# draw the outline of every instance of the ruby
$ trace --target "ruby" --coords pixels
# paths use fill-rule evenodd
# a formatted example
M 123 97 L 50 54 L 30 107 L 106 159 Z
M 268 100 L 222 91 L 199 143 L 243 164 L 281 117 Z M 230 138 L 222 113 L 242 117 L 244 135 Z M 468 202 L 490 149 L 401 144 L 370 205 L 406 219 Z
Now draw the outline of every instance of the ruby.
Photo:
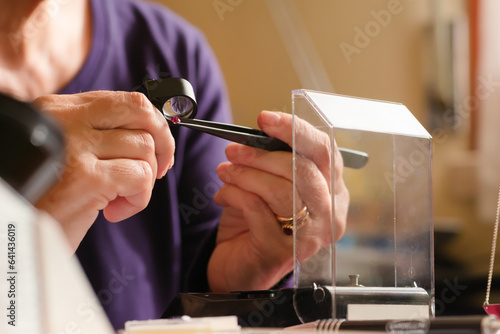
M 483 307 L 486 313 L 490 315 L 494 315 L 499 316 L 500 314 L 500 304 L 489 304 L 487 305 L 483 305 Z

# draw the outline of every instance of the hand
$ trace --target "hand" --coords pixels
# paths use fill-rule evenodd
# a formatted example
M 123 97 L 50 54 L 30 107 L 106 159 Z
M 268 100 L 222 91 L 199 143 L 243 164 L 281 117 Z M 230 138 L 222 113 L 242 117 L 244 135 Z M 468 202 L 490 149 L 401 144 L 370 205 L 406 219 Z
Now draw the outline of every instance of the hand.
M 38 208 L 46 211 L 61 223 L 74 251 L 98 215 L 99 210 L 103 210 L 104 215 L 110 222 L 116 222 L 129 217 L 145 208 L 150 198 L 155 179 L 163 177 L 174 162 L 173 157 L 175 145 L 167 123 L 161 115 L 142 93 L 135 93 L 101 91 L 70 95 L 49 95 L 38 98 L 34 103 L 37 108 L 53 116 L 62 126 L 66 142 L 66 159 L 58 182 L 37 204 Z
M 305 121 L 297 119 L 296 125 L 298 157 L 296 157 L 297 177 L 296 189 L 293 189 L 292 153 L 286 152 L 270 152 L 232 143 L 226 148 L 226 154 L 229 161 L 221 164 L 218 168 L 218 174 L 224 184 L 214 198 L 215 202 L 225 208 L 220 221 L 216 247 L 209 262 L 208 277 L 212 291 L 250 290 L 269 289 L 293 269 L 293 238 L 282 231 L 276 216 L 291 216 L 306 204 L 310 213 L 308 221 L 299 231 L 301 249 L 299 261 L 305 260 L 331 241 L 331 196 L 334 196 L 335 208 L 335 240 L 339 240 L 345 229 L 349 195 L 342 178 L 343 164 L 342 158 L 336 147 L 333 147 L 335 165 L 334 178 L 334 194 L 330 188 L 330 171 L 331 153 L 330 140 L 326 134 L 317 130 Z M 292 146 L 292 116 L 284 113 L 262 112 L 258 118 L 259 126 L 269 135 L 280 139 Z M 294 191 L 298 199 L 294 209 L 292 201 Z

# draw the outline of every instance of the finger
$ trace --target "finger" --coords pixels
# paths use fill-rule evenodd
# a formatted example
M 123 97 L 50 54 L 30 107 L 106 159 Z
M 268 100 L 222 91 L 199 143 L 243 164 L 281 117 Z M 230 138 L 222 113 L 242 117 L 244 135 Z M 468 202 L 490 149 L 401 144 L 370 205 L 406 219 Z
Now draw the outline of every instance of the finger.
M 231 143 L 226 148 L 226 156 L 230 162 L 241 165 L 244 165 L 265 171 L 282 177 L 288 180 L 292 181 L 293 179 L 292 159 L 293 157 L 291 153 L 278 151 L 272 152 L 255 148 L 248 146 L 235 143 Z
M 300 197 L 310 211 L 310 216 L 312 220 L 318 219 L 322 221 L 331 217 L 331 197 L 328 185 L 322 174 L 314 163 L 310 160 L 303 158 L 297 157 L 296 162 L 297 169 L 295 186 Z
M 95 91 L 88 94 L 96 97 L 88 100 L 88 102 L 84 103 L 87 107 L 87 112 L 85 119 L 93 128 L 102 129 L 122 128 L 129 129 L 139 129 L 148 130 L 169 128 L 165 119 L 144 94 L 136 92 L 101 92 L 97 96 Z M 87 100 L 88 96 L 87 97 L 83 100 Z
M 260 127 L 269 135 L 280 139 L 292 146 L 292 124 L 294 119 L 295 143 L 295 147 L 298 153 L 297 158 L 297 162 L 302 157 L 309 159 L 317 166 L 326 181 L 330 193 L 333 192 L 333 199 L 336 204 L 335 214 L 336 238 L 340 238 L 341 234 L 336 232 L 345 230 L 345 218 L 347 214 L 347 204 L 349 200 L 349 196 L 343 180 L 343 160 L 334 139 L 332 146 L 330 137 L 325 133 L 317 129 L 309 123 L 295 116 L 278 112 L 271 112 L 265 111 L 260 114 L 258 119 Z M 304 178 L 308 179 L 309 167 L 303 170 L 300 165 L 296 165 L 296 172 L 302 174 Z M 331 163 L 333 157 L 334 167 L 333 176 L 331 173 Z M 302 197 L 306 197 L 305 192 L 299 190 Z M 312 204 L 309 200 L 303 198 L 309 206 Z M 332 197 L 321 197 L 330 199 Z M 334 178 L 332 181 L 330 174 Z M 303 178 L 297 178 L 298 181 Z
M 289 209 L 292 204 L 293 188 L 292 154 L 288 152 L 270 152 L 243 145 L 232 143 L 226 149 L 226 155 L 229 161 L 234 164 L 253 168 L 283 178 L 292 185 L 292 187 L 287 187 L 284 189 L 289 191 Z M 325 214 L 325 201 L 330 199 L 329 184 L 317 167 L 312 161 L 300 156 L 296 156 L 296 189 L 298 193 L 295 211 L 296 212 L 304 205 L 308 206 L 311 212 L 320 215 Z M 267 196 L 262 193 L 267 191 L 276 192 L 277 187 L 273 190 L 260 190 L 256 188 L 264 186 L 257 181 L 262 175 L 254 175 L 247 178 L 238 178 L 239 183 L 247 190 L 251 189 L 268 200 L 272 200 Z M 230 180 L 231 178 L 235 179 L 242 170 L 243 172 L 243 166 L 233 170 L 229 169 L 222 176 Z M 289 216 L 291 212 L 280 214 L 280 210 L 272 204 L 272 208 L 278 215 Z
M 155 143 L 155 154 L 157 158 L 158 166 L 157 175 L 163 176 L 173 164 L 173 156 L 175 148 L 175 143 L 167 123 L 165 119 L 143 94 L 136 92 L 121 92 L 100 91 L 69 95 L 50 95 L 36 100 L 34 104 L 42 109 L 47 109 L 49 113 L 53 114 L 65 128 L 74 128 L 77 121 L 86 124 L 88 128 L 101 130 L 118 128 L 147 131 L 152 135 Z
M 296 186 L 298 193 L 309 209 L 310 215 L 310 222 L 308 230 L 305 236 L 310 237 L 316 236 L 328 243 L 330 240 L 332 223 L 334 223 L 333 228 L 334 235 L 333 238 L 336 242 L 344 234 L 349 198 L 349 193 L 346 191 L 339 191 L 339 194 L 332 195 L 330 189 L 330 183 L 324 178 L 322 173 L 311 160 L 298 156 L 296 159 Z M 335 184 L 335 189 L 345 189 L 343 178 L 335 179 L 338 184 Z
M 329 221 L 331 214 L 331 199 L 329 183 L 314 163 L 310 160 L 300 156 L 296 156 L 296 184 L 294 189 L 292 182 L 291 154 L 287 152 L 269 152 L 246 146 L 232 143 L 226 148 L 226 154 L 231 164 L 235 165 L 235 169 L 227 169 L 229 165 L 223 163 L 218 171 L 223 181 L 237 185 L 248 191 L 252 191 L 268 202 L 271 208 L 278 216 L 292 216 L 294 211 L 282 212 L 293 207 L 292 199 L 294 190 L 296 192 L 296 203 L 295 212 L 299 211 L 304 205 L 308 207 L 311 219 L 319 226 L 315 229 L 319 235 L 324 232 L 325 228 L 319 225 L 326 223 L 330 226 Z M 281 182 L 282 189 L 267 187 L 273 183 L 267 178 L 275 176 L 279 176 L 289 183 L 285 185 Z M 335 231 L 338 237 L 343 230 L 342 223 Z M 244 168 L 256 169 L 261 172 L 249 172 Z M 264 174 L 269 174 L 261 184 L 260 180 Z M 280 196 L 274 199 L 269 193 L 276 193 Z M 277 200 L 283 201 L 276 205 Z M 289 192 L 287 196 L 282 192 Z
M 255 151 L 250 154 L 238 154 L 239 148 L 235 145 L 227 150 L 230 163 L 221 164 L 219 172 L 223 181 L 232 183 L 248 191 L 252 191 L 260 196 L 268 203 L 275 214 L 282 216 L 292 216 L 294 212 L 298 212 L 303 206 L 308 206 L 311 220 L 317 225 L 315 229 L 320 236 L 325 230 L 323 224 L 331 218 L 331 198 L 329 184 L 317 166 L 310 160 L 300 156 L 296 156 L 296 168 L 295 189 L 292 182 L 292 174 L 288 159 L 291 154 L 283 152 L 268 152 L 252 148 L 243 148 L 243 151 Z M 280 179 L 287 181 L 273 184 L 273 180 L 277 177 L 274 173 L 285 176 Z M 296 196 L 295 211 L 282 212 L 293 207 L 293 197 L 294 191 Z M 277 198 L 273 198 L 269 193 L 276 194 Z M 237 165 L 242 161 L 247 165 Z
M 218 166 L 217 171 L 220 179 L 225 183 L 234 185 L 246 191 L 252 192 L 263 199 L 270 207 L 274 214 L 285 217 L 291 216 L 302 208 L 303 204 L 298 195 L 296 197 L 298 200 L 294 209 L 293 204 L 293 197 L 294 189 L 291 181 L 282 177 L 256 169 L 242 165 L 234 164 L 226 161 Z
M 73 94 L 51 94 L 42 96 L 36 99 L 33 104 L 37 105 L 44 104 L 57 105 L 61 106 L 82 105 L 90 103 L 98 99 L 104 98 L 108 98 L 113 99 L 120 95 L 134 93 L 134 94 L 138 92 L 111 91 L 107 90 L 97 90 L 95 91 L 91 91 Z
M 111 129 L 113 130 L 92 130 L 91 138 L 86 138 L 93 143 L 92 150 L 96 157 L 102 160 L 123 158 L 124 159 L 144 160 L 149 163 L 154 173 L 154 177 L 160 178 L 162 176 L 156 174 L 157 170 L 157 162 L 155 152 L 155 145 L 154 140 L 151 134 L 143 130 Z
M 248 223 L 248 227 L 252 233 L 254 239 L 253 242 L 259 244 L 266 240 L 268 240 L 270 236 L 275 237 L 277 242 L 284 242 L 288 244 L 287 236 L 283 234 L 274 214 L 268 205 L 258 196 L 253 193 L 249 192 L 230 184 L 224 184 L 214 196 L 214 200 L 218 205 L 235 209 L 240 211 L 243 216 Z M 275 244 L 275 249 L 279 250 L 278 244 Z
M 108 204 L 104 209 L 104 215 L 110 221 L 115 222 L 125 219 L 142 210 L 146 207 L 150 199 L 153 185 L 150 181 L 153 177 L 153 172 L 150 165 L 146 162 L 141 160 L 121 159 L 115 159 L 111 160 L 97 160 L 95 166 L 95 177 L 101 185 L 96 189 L 102 189 L 98 196 L 103 196 Z
M 296 135 L 295 142 L 296 151 L 302 156 L 310 159 L 315 163 L 326 178 L 329 180 L 331 159 L 332 154 L 330 140 L 329 136 L 302 119 L 295 117 L 294 131 Z M 292 146 L 292 131 L 293 115 L 277 112 L 263 111 L 258 118 L 259 127 L 270 136 L 280 139 Z M 336 165 L 342 166 L 342 158 L 334 144 L 334 150 Z
M 141 211 L 146 207 L 150 197 L 150 193 L 146 192 L 142 192 L 132 196 L 125 197 L 119 196 L 108 204 L 103 210 L 103 213 L 107 220 L 111 222 L 118 222 L 125 219 L 130 217 Z M 146 201 L 146 205 L 142 204 Z
M 291 182 L 293 181 L 292 154 L 288 152 L 271 152 L 235 143 L 230 143 L 226 149 L 226 155 L 229 161 L 234 164 L 247 166 L 253 168 L 282 177 Z M 305 202 L 310 202 L 305 200 L 309 193 L 315 196 L 308 196 L 313 198 L 317 195 L 318 189 L 309 190 L 308 184 L 314 184 L 322 189 L 321 195 L 325 195 L 323 190 L 329 191 L 329 179 L 326 179 L 314 162 L 302 156 L 296 156 L 296 173 L 298 173 L 296 178 L 297 188 L 302 198 Z
M 173 156 L 175 148 L 175 143 L 168 125 L 166 121 L 156 108 L 148 101 L 144 94 L 135 92 L 131 93 L 119 92 L 115 95 L 106 94 L 104 98 L 91 101 L 92 106 L 89 110 L 89 121 L 92 126 L 99 129 L 107 129 L 118 128 L 144 130 L 150 133 L 153 137 L 155 144 L 155 154 L 157 158 L 158 166 L 158 175 L 163 176 L 171 165 L 173 165 Z

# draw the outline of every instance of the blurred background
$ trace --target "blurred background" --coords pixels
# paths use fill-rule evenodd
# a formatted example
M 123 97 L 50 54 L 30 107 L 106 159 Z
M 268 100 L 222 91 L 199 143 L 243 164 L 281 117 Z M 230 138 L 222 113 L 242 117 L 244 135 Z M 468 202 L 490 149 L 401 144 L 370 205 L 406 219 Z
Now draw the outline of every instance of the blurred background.
M 261 110 L 279 110 L 291 113 L 291 90 L 304 88 L 355 96 L 404 103 L 433 137 L 433 195 L 435 235 L 436 314 L 480 313 L 485 294 L 500 176 L 500 156 L 497 148 L 500 144 L 500 113 L 497 109 L 500 104 L 500 25 L 500 3 L 494 0 L 258 0 L 156 0 L 170 8 L 201 29 L 205 34 L 218 58 L 227 82 L 236 124 L 256 127 L 256 117 Z M 500 280 L 493 280 L 491 303 L 500 302 Z

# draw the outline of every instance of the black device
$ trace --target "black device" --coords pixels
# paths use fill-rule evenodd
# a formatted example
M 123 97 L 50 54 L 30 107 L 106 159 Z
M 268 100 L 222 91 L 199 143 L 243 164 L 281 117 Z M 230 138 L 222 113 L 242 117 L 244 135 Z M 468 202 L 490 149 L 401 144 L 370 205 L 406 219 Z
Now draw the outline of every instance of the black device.
M 416 287 L 379 287 L 345 286 L 340 287 L 324 286 L 307 288 L 287 288 L 274 290 L 254 291 L 239 291 L 226 294 L 208 293 L 179 293 L 161 317 L 168 318 L 186 315 L 193 317 L 222 316 L 233 315 L 238 317 L 239 324 L 244 327 L 287 327 L 318 320 L 331 318 L 335 307 L 335 317 L 341 319 L 349 319 L 349 305 L 360 305 L 377 307 L 381 305 L 406 306 L 428 309 L 429 305 L 429 295 L 424 289 Z
M 7 183 L 29 201 L 34 203 L 45 193 L 58 177 L 64 157 L 64 138 L 58 125 L 51 119 L 28 104 L 0 93 L 0 178 L 4 179 Z

